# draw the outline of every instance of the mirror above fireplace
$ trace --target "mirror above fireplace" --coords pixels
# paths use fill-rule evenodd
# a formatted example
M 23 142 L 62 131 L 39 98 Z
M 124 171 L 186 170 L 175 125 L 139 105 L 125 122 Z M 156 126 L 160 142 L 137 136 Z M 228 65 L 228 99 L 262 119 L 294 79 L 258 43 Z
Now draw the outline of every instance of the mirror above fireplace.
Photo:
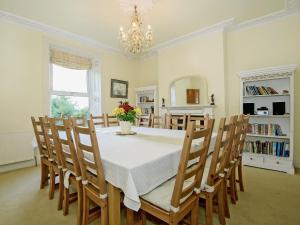
M 208 100 L 207 83 L 206 79 L 200 76 L 187 76 L 176 80 L 171 83 L 170 88 L 170 105 L 173 106 L 185 106 L 202 105 L 206 105 L 208 104 Z

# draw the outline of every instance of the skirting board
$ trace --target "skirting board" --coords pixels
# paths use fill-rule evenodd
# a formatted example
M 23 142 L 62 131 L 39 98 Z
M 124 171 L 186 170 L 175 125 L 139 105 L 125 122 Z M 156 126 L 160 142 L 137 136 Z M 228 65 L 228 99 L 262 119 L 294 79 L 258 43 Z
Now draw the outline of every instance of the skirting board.
M 36 159 L 32 159 L 28 160 L 19 162 L 13 163 L 2 165 L 0 165 L 0 173 L 3 173 L 19 169 L 35 166 L 36 165 L 35 160 Z

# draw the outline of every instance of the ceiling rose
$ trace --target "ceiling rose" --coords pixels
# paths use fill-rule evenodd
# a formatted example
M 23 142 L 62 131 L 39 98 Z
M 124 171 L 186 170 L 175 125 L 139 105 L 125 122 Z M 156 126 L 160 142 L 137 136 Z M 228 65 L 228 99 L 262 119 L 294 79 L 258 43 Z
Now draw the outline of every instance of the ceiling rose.
M 120 1 L 120 5 L 121 9 L 125 11 L 126 12 L 133 12 L 135 5 L 139 10 L 141 12 L 145 12 L 151 9 L 152 9 L 153 4 L 153 0 L 118 0 Z
M 126 32 L 123 27 L 120 27 L 119 33 L 119 37 L 120 43 L 122 46 L 125 52 L 131 54 L 136 55 L 141 53 L 145 51 L 151 46 L 153 38 L 153 35 L 152 30 L 150 25 L 147 26 L 147 29 L 145 33 L 143 32 L 142 27 L 142 22 L 140 16 L 138 12 L 138 7 L 135 5 L 133 6 L 134 12 L 132 16 L 130 28 L 128 28 Z

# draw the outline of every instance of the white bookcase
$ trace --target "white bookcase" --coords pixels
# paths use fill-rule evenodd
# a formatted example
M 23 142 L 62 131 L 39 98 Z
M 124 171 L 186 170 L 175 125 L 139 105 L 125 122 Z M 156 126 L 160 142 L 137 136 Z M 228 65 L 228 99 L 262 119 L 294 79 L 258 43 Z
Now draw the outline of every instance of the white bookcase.
M 241 99 L 240 109 L 241 113 L 244 113 L 244 103 L 254 103 L 254 115 L 250 115 L 250 123 L 252 127 L 247 135 L 243 157 L 243 164 L 246 165 L 268 169 L 285 172 L 290 174 L 294 174 L 294 167 L 293 163 L 294 151 L 294 76 L 297 65 L 286 65 L 277 67 L 265 68 L 240 72 L 240 91 Z M 285 102 L 285 114 L 281 115 L 273 115 L 273 102 Z M 255 87 L 271 87 L 279 94 L 271 94 L 267 91 L 263 90 L 263 94 L 260 88 L 260 96 L 258 91 Z M 257 115 L 257 109 L 263 107 L 268 107 L 268 115 Z
M 147 87 L 142 87 L 136 88 L 136 105 L 141 108 L 142 112 L 142 114 L 148 114 L 153 113 L 157 114 L 158 113 L 158 109 L 157 92 L 157 86 L 145 86 Z

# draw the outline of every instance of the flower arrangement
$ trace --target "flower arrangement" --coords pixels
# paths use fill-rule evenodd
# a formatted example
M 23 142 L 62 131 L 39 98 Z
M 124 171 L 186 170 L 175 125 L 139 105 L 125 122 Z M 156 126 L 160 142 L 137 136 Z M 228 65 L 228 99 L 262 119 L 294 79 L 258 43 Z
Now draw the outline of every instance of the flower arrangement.
M 137 107 L 132 107 L 134 106 L 129 105 L 128 101 L 121 101 L 119 106 L 113 110 L 113 115 L 117 117 L 120 121 L 125 121 L 133 123 L 138 116 L 141 115 L 141 109 Z

